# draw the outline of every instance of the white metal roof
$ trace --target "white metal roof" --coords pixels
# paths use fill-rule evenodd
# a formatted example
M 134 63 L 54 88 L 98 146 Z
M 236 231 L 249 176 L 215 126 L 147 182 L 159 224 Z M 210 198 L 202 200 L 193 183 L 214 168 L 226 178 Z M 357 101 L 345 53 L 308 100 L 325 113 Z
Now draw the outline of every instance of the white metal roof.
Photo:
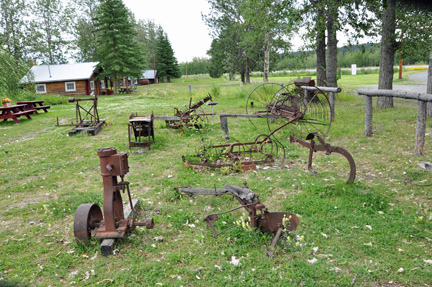
M 69 81 L 74 80 L 83 80 L 90 79 L 93 73 L 98 62 L 89 62 L 85 63 L 66 64 L 56 65 L 46 65 L 32 66 L 31 70 L 34 76 L 34 82 L 38 83 L 49 82 Z
M 157 75 L 157 69 L 156 71 L 154 70 L 145 70 L 144 69 L 142 78 L 145 79 L 154 79 L 155 77 L 155 71 Z

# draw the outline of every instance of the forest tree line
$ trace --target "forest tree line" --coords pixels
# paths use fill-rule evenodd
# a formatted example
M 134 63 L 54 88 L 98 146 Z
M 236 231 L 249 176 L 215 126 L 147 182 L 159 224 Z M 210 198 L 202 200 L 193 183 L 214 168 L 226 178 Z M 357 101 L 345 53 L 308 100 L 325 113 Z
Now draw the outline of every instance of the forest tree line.
M 213 78 L 228 72 L 231 79 L 234 74 L 240 74 L 242 82 L 249 82 L 250 72 L 263 71 L 263 81 L 268 81 L 268 72 L 293 67 L 316 67 L 317 85 L 337 86 L 337 71 L 339 67 L 352 64 L 348 59 L 352 56 L 358 66 L 362 66 L 360 59 L 370 60 L 368 65 L 374 65 L 379 57 L 380 77 L 379 89 L 392 89 L 393 64 L 402 58 L 406 63 L 411 56 L 428 54 L 432 44 L 432 11 L 409 1 L 393 0 L 208 0 L 211 10 L 203 18 L 213 39 L 208 53 L 210 60 L 197 58 L 188 64 L 188 74 L 197 73 L 198 68 L 207 65 L 208 72 Z M 166 34 L 161 27 L 151 21 L 136 20 L 133 12 L 126 8 L 122 0 L 72 0 L 67 3 L 61 0 L 0 0 L 0 60 L 0 64 L 14 60 L 17 66 L 33 62 L 52 64 L 64 63 L 72 59 L 78 62 L 97 61 L 104 70 L 103 76 L 114 77 L 136 77 L 144 69 L 157 69 L 159 78 L 167 80 L 180 76 L 178 64 Z M 336 47 L 342 32 L 351 44 L 355 44 L 364 37 L 371 37 L 380 43 L 361 52 L 352 51 L 346 54 Z M 293 35 L 298 35 L 300 31 L 305 31 L 302 35 L 302 50 L 311 51 L 291 55 Z M 186 75 L 186 63 L 181 71 Z M 10 57 L 6 62 L 1 60 Z
M 338 48 L 338 68 L 350 68 L 352 64 L 356 64 L 359 67 L 378 67 L 380 60 L 380 48 L 379 44 L 364 44 L 360 45 L 355 45 Z M 290 53 L 280 54 L 275 58 L 271 71 L 295 70 L 310 69 L 316 69 L 316 54 L 312 51 L 298 51 Z M 211 63 L 211 59 L 203 57 L 194 57 L 191 62 L 185 63 L 184 62 L 180 63 L 180 71 L 182 75 L 186 75 L 209 74 L 209 66 Z M 404 65 L 428 65 L 429 57 L 428 51 L 424 50 L 419 50 L 417 51 L 413 51 L 413 53 L 405 56 L 403 60 Z M 395 66 L 399 65 L 399 59 L 397 56 L 394 61 Z M 262 72 L 262 68 L 251 72 Z

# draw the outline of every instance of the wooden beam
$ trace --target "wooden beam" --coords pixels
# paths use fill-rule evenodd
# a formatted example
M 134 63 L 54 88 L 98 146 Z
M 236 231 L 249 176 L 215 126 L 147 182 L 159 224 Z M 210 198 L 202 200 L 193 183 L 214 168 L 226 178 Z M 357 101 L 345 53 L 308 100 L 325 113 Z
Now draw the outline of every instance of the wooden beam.
M 409 92 L 406 91 L 390 90 L 381 89 L 379 90 L 359 89 L 357 94 L 372 97 L 394 97 L 398 98 L 411 99 L 428 102 L 432 102 L 432 94 L 423 93 Z
M 106 256 L 111 255 L 113 254 L 115 245 L 116 243 L 116 239 L 104 239 L 102 242 L 100 247 L 102 256 Z M 132 211 L 129 202 L 124 207 L 124 218 L 128 218 L 132 215 Z M 132 205 L 135 210 L 139 200 L 137 199 L 132 199 Z

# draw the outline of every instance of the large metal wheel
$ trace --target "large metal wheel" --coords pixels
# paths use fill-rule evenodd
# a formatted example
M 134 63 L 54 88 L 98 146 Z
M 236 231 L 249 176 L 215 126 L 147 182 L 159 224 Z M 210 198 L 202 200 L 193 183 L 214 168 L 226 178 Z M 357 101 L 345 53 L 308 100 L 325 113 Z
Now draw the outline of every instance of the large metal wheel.
M 304 91 L 293 84 L 286 87 L 284 91 L 275 95 L 272 99 L 269 105 L 269 114 L 274 115 L 280 115 L 275 119 L 269 117 L 267 121 L 270 132 L 274 131 L 285 123 L 292 122 L 281 130 L 274 133 L 273 136 L 276 140 L 282 143 L 287 142 L 290 135 L 296 135 L 297 138 L 304 140 L 309 133 L 317 132 L 323 139 L 327 134 L 330 128 L 331 122 L 331 107 L 326 94 L 322 90 L 312 91 Z
M 255 141 L 254 148 L 255 150 L 260 153 L 266 157 L 266 159 L 274 159 L 278 158 L 279 148 L 281 148 L 283 153 L 283 156 L 282 161 L 285 157 L 285 151 L 283 147 L 284 146 L 279 147 L 279 144 L 275 141 L 268 137 L 269 136 L 265 134 L 262 134 L 255 136 L 253 140 Z
M 246 114 L 250 114 L 267 115 L 268 111 L 268 106 L 274 96 L 279 92 L 284 90 L 283 84 L 271 83 L 263 83 L 258 86 L 254 89 L 252 91 L 249 95 L 246 102 Z M 256 127 L 257 127 L 256 123 L 258 119 L 249 119 L 250 123 Z
M 75 214 L 74 221 L 74 235 L 76 240 L 78 244 L 85 244 L 83 245 L 89 244 L 91 235 L 91 231 L 95 229 L 103 219 L 102 212 L 100 208 L 97 204 L 81 204 L 78 208 Z

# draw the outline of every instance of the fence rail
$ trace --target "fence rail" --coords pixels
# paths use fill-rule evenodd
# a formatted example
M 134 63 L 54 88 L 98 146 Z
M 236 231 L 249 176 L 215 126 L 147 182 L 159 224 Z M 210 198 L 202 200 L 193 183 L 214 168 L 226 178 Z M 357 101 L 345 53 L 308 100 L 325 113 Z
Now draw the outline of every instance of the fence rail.
M 405 99 L 416 100 L 418 101 L 418 112 L 417 119 L 416 132 L 415 155 L 422 155 L 424 150 L 425 138 L 425 133 L 427 114 L 426 108 L 427 106 L 427 102 L 432 102 L 432 94 L 422 93 L 409 92 L 394 90 L 383 90 L 385 89 L 377 90 L 359 89 L 357 94 L 365 96 L 365 136 L 372 136 L 372 123 L 373 119 L 372 104 L 372 97 L 380 97 L 380 96 L 401 98 Z

